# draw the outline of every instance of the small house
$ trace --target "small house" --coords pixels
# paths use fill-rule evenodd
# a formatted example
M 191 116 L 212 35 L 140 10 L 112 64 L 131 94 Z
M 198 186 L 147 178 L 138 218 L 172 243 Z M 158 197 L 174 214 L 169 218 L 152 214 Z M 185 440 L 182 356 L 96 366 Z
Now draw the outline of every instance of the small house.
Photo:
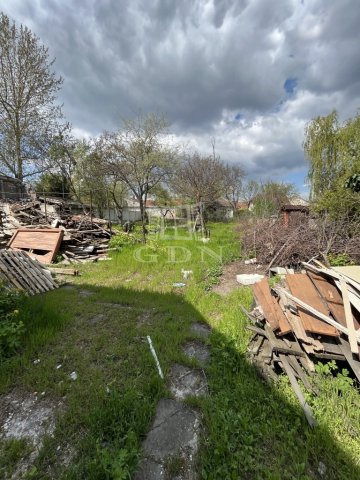
M 14 178 L 4 175 L 0 175 L 0 200 L 7 202 L 8 201 L 17 201 L 25 197 L 26 193 L 24 184 L 18 179 Z

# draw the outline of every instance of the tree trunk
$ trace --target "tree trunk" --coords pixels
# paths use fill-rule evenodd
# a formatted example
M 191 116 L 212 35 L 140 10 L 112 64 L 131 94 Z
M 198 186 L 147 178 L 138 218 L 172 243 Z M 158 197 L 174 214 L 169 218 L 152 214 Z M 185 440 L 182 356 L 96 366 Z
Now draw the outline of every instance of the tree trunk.
M 21 153 L 21 136 L 19 132 L 17 132 L 16 135 L 15 156 L 16 154 L 16 172 L 15 177 L 21 181 L 22 183 L 23 179 L 23 165 Z
M 141 195 L 139 198 L 139 204 L 141 217 L 142 229 L 142 239 L 143 243 L 146 243 L 146 236 L 147 232 L 146 223 L 146 195 L 145 198 Z

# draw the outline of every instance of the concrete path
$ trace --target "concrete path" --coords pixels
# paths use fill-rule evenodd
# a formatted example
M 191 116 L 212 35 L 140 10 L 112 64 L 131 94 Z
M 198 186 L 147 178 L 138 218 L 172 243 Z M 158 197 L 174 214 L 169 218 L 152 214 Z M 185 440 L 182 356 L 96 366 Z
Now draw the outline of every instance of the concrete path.
M 143 444 L 143 456 L 138 469 L 134 477 L 135 480 L 196 480 L 196 455 L 199 447 L 200 421 L 200 416 L 198 412 L 182 402 L 190 396 L 200 396 L 208 393 L 207 381 L 204 371 L 200 368 L 192 368 L 179 364 L 174 364 L 171 368 L 169 376 L 169 387 L 175 399 L 161 399 L 157 407 L 155 418 Z M 210 333 L 210 329 L 205 325 L 198 323 L 193 323 L 190 328 L 191 332 L 199 338 L 185 343 L 182 348 L 185 355 L 198 361 L 199 366 L 204 366 L 210 357 L 210 350 L 200 339 L 206 339 Z

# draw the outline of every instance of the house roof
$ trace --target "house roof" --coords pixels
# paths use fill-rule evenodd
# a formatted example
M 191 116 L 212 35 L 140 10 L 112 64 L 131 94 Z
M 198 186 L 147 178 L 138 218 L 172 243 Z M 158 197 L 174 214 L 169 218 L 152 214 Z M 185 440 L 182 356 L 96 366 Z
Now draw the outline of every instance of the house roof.
M 15 183 L 22 183 L 21 180 L 20 180 L 16 178 L 1 174 L 0 175 L 0 180 L 3 181 Z

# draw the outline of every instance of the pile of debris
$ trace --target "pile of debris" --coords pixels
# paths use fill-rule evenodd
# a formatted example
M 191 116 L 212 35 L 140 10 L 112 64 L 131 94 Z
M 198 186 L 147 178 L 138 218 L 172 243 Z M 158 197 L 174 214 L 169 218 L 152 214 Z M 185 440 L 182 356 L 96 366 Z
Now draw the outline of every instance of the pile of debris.
M 283 217 L 275 218 L 251 218 L 242 220 L 241 230 L 244 232 L 242 240 L 243 256 L 248 257 L 256 256 L 258 262 L 268 269 L 273 265 L 279 265 L 290 268 L 301 269 L 301 262 L 306 262 L 317 257 L 326 263 L 329 255 L 345 255 L 355 263 L 360 263 L 360 222 L 353 219 L 334 220 L 325 216 L 303 216 L 287 224 Z
M 251 313 L 246 312 L 253 325 L 247 326 L 253 333 L 249 348 L 250 357 L 265 377 L 276 378 L 277 373 L 283 372 L 288 375 L 291 384 L 303 408 L 310 425 L 315 425 L 315 420 L 299 386 L 298 379 L 302 382 L 305 388 L 316 393 L 310 377 L 315 370 L 316 361 L 329 361 L 333 360 L 346 363 L 360 383 L 360 366 L 359 355 L 360 333 L 360 266 L 348 267 L 327 268 L 315 260 L 313 263 L 303 263 L 304 273 L 285 274 L 280 284 L 270 288 L 266 277 L 252 287 L 257 305 Z
M 108 244 L 113 233 L 109 228 L 106 220 L 95 218 L 89 213 L 74 214 L 67 207 L 67 202 L 57 199 L 44 201 L 40 199 L 0 205 L 0 250 L 8 245 L 12 248 L 25 251 L 43 263 L 49 263 L 54 260 L 59 250 L 63 258 L 62 264 L 92 262 L 105 258 L 109 249 Z M 46 234 L 55 233 L 62 232 L 61 239 L 52 249 L 46 244 Z M 12 245 L 16 236 L 18 244 Z

